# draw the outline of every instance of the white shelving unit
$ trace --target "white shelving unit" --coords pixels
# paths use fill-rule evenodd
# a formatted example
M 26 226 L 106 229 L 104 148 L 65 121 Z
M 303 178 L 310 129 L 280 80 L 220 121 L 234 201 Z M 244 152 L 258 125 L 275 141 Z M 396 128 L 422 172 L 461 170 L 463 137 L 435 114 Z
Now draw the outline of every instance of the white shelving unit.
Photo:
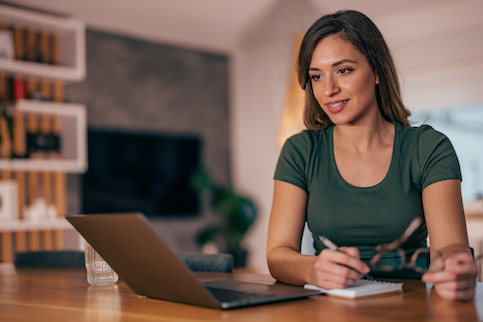
M 35 76 L 61 80 L 70 82 L 83 80 L 86 74 L 85 55 L 85 24 L 79 21 L 67 18 L 47 15 L 14 8 L 0 4 L 0 21 L 4 23 L 33 28 L 38 30 L 57 34 L 59 37 L 59 65 L 51 65 L 32 62 L 9 59 L 0 57 L 0 70 L 12 75 L 29 76 Z
M 4 24 L 25 30 L 34 30 L 38 33 L 46 33 L 56 36 L 58 47 L 58 64 L 46 64 L 0 57 L 0 72 L 7 76 L 27 78 L 32 76 L 50 81 L 71 82 L 80 82 L 86 77 L 85 23 L 73 19 L 16 8 L 6 5 L 0 5 L 0 22 Z M 26 113 L 44 114 L 60 117 L 61 131 L 61 158 L 43 159 L 30 158 L 26 159 L 0 159 L 0 169 L 12 171 L 26 171 L 76 173 L 83 173 L 87 168 L 87 156 L 86 109 L 84 105 L 71 103 L 57 103 L 45 101 L 17 100 L 13 109 Z M 40 230 L 45 232 L 55 230 L 72 231 L 73 227 L 63 218 L 40 218 L 36 220 L 22 220 L 0 221 L 0 254 L 3 260 L 9 261 L 13 258 L 11 251 L 19 241 L 13 242 L 13 235 L 17 237 L 25 232 L 29 234 L 29 242 Z
M 61 138 L 62 154 L 60 159 L 37 159 L 33 158 L 23 159 L 0 159 L 0 169 L 11 170 L 22 170 L 27 171 L 31 170 L 44 171 L 58 171 L 70 173 L 82 173 L 86 171 L 87 167 L 86 118 L 86 109 L 84 105 L 71 103 L 64 103 L 46 102 L 26 100 L 18 100 L 15 105 L 15 109 L 19 111 L 34 113 L 40 115 L 45 114 L 53 116 L 57 116 L 61 118 Z

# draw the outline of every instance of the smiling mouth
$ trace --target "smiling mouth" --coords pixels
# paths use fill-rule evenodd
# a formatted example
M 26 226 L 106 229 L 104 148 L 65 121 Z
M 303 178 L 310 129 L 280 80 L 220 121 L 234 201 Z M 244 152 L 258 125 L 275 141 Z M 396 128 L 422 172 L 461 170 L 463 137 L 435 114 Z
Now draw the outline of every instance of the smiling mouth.
M 347 98 L 346 100 L 340 101 L 336 103 L 326 104 L 328 107 L 333 107 L 331 108 L 337 107 L 347 102 L 348 100 Z

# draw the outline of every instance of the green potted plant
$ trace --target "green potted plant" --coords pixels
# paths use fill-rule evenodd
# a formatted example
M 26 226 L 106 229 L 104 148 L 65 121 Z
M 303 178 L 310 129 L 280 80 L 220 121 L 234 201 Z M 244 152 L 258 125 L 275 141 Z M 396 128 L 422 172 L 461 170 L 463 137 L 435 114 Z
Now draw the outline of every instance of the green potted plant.
M 195 190 L 208 192 L 211 206 L 220 217 L 218 221 L 207 226 L 201 229 L 196 236 L 196 241 L 198 245 L 202 246 L 210 242 L 217 242 L 221 237 L 225 245 L 226 251 L 234 256 L 235 267 L 244 267 L 246 263 L 247 251 L 242 242 L 244 237 L 257 218 L 257 210 L 256 206 L 250 199 L 235 192 L 233 189 L 219 185 L 213 182 L 207 172 L 203 171 L 197 171 L 192 177 L 192 184 Z

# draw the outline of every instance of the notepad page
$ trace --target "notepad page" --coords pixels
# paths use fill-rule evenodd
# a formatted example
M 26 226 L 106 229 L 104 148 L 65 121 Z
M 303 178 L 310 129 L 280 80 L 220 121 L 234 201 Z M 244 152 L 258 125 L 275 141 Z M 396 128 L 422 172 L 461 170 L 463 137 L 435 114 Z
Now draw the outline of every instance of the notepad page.
M 349 298 L 355 298 L 365 296 L 395 292 L 402 292 L 403 288 L 403 283 L 383 281 L 373 280 L 368 280 L 362 279 L 357 281 L 354 285 L 344 289 L 333 289 L 327 290 L 307 283 L 304 287 L 308 289 L 320 290 L 321 292 L 325 294 Z

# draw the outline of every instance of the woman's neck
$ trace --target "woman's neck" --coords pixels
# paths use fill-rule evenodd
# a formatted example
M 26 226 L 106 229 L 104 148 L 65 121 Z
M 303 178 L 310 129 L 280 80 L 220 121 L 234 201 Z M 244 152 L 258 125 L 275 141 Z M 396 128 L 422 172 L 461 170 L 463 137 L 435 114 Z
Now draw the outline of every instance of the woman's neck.
M 334 130 L 334 144 L 338 148 L 349 149 L 359 153 L 369 152 L 373 150 L 393 144 L 394 134 L 394 124 L 386 120 L 381 117 L 371 122 L 366 122 L 362 124 L 353 124 L 335 125 Z

